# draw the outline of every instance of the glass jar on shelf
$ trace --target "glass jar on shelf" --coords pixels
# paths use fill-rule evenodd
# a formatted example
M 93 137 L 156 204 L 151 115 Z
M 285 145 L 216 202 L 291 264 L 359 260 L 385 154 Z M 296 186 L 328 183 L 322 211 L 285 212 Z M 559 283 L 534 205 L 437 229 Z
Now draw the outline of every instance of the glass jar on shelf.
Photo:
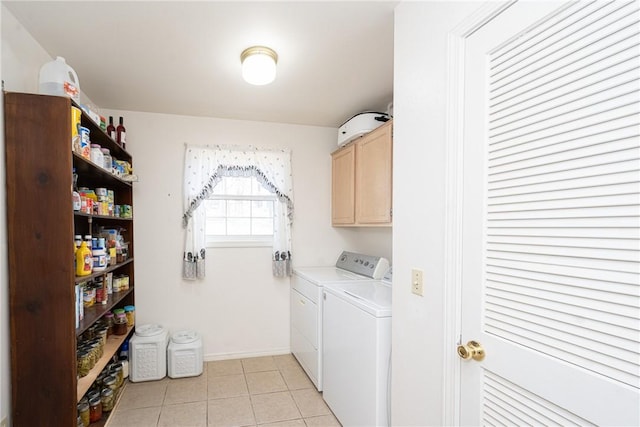
M 125 335 L 127 332 L 127 322 L 126 315 L 123 313 L 117 313 L 114 322 L 114 334 L 117 335 Z
M 122 363 L 118 362 L 117 362 L 110 366 L 109 370 L 110 374 L 116 378 L 116 387 L 119 388 L 123 385 L 124 381 L 124 374 L 123 367 Z
M 102 346 L 106 345 L 107 341 L 107 334 L 108 328 L 106 327 L 101 327 L 96 329 L 96 338 L 99 338 L 102 343 Z
M 93 423 L 99 421 L 102 417 L 102 409 L 101 396 L 98 391 L 98 396 L 93 398 L 89 400 L 90 410 L 90 422 Z
M 108 373 L 103 370 L 98 376 L 96 379 L 95 383 L 97 387 L 102 388 L 104 387 L 104 379 L 107 377 Z
M 115 395 L 114 390 L 113 390 L 109 388 L 104 388 L 101 393 L 101 397 L 102 411 L 104 412 L 108 412 L 112 410 L 114 406 Z
M 113 335 L 114 315 L 112 312 L 107 312 L 104 316 L 105 323 L 107 328 L 107 337 Z
M 90 406 L 88 402 L 88 400 L 83 399 L 77 404 L 78 413 L 82 421 L 84 427 L 88 427 L 90 423 Z
M 135 306 L 131 305 L 128 305 L 124 307 L 125 313 L 127 320 L 127 326 L 129 327 L 133 327 L 135 323 Z
M 95 345 L 96 351 L 96 357 L 95 362 L 97 363 L 99 359 L 103 356 L 104 350 L 104 345 L 102 339 L 103 338 L 97 337 L 91 341 L 92 346 Z
M 91 358 L 89 352 L 85 350 L 79 350 L 77 353 L 77 373 L 79 377 L 85 377 L 89 372 L 91 368 L 90 363 L 91 365 Z
M 103 383 L 103 388 L 109 388 L 113 390 L 115 392 L 118 388 L 118 384 L 116 376 L 109 372 L 109 374 L 104 378 Z
M 98 399 L 100 396 L 100 391 L 95 389 L 93 386 L 87 393 L 87 400 L 89 404 L 91 400 L 97 397 Z

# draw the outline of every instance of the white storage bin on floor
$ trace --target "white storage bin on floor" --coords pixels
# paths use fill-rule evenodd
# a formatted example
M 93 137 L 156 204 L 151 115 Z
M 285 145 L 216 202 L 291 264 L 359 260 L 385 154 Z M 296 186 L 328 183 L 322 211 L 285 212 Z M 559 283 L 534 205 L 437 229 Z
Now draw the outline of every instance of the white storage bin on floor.
M 197 332 L 193 331 L 180 331 L 173 334 L 169 343 L 167 352 L 168 356 L 168 375 L 172 378 L 190 377 L 200 375 L 203 371 L 203 348 L 201 338 Z
M 161 379 L 165 377 L 167 372 L 167 365 L 166 352 L 168 341 L 168 333 L 161 325 L 153 324 L 136 326 L 135 334 L 131 337 L 129 345 L 130 370 L 129 377 L 130 381 L 135 382 L 148 381 Z

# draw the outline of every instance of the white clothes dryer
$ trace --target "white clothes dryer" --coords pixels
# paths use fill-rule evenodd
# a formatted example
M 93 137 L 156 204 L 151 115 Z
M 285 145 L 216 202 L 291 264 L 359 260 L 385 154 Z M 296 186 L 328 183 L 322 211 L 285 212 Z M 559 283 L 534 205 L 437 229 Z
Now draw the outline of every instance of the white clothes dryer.
M 291 282 L 290 303 L 291 310 L 290 327 L 291 351 L 319 391 L 323 390 L 322 369 L 322 315 L 323 309 L 322 290 L 325 285 L 340 283 L 366 281 L 380 278 L 389 267 L 389 262 L 385 258 L 343 251 L 337 261 L 335 266 L 319 267 L 304 267 L 294 268 Z

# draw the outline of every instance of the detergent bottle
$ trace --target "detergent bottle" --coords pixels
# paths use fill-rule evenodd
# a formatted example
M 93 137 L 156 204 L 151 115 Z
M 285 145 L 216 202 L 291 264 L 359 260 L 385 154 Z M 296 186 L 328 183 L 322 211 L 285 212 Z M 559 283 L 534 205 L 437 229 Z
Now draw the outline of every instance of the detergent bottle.
M 39 93 L 44 94 L 62 96 L 66 96 L 78 102 L 80 101 L 80 87 L 78 77 L 75 71 L 68 65 L 63 57 L 58 56 L 55 60 L 47 63 L 41 67 L 39 75 Z

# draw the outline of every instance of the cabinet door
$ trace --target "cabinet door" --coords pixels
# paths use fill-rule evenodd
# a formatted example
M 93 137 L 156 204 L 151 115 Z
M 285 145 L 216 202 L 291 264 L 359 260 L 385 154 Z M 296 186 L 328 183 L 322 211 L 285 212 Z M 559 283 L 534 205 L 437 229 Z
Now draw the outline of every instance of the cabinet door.
M 353 224 L 355 219 L 355 151 L 354 144 L 332 153 L 332 225 L 338 225 Z
M 356 143 L 356 222 L 360 224 L 391 224 L 392 190 L 392 147 L 391 122 L 366 135 Z

